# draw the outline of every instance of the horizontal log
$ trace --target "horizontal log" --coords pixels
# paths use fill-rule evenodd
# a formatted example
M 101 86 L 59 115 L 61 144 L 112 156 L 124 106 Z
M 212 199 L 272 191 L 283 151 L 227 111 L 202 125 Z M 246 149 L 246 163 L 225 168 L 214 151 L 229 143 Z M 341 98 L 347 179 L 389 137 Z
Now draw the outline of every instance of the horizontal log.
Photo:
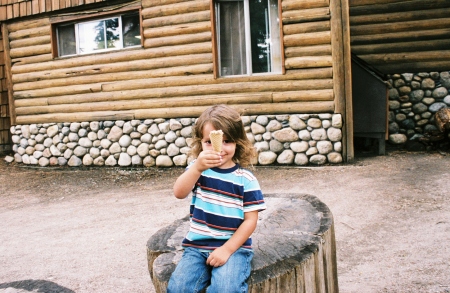
M 286 47 L 309 46 L 314 45 L 331 44 L 331 32 L 329 31 L 323 31 L 325 32 L 308 33 L 289 35 L 285 35 L 283 39 L 284 39 L 284 46 Z
M 450 1 L 446 0 L 430 0 L 426 1 L 420 0 L 409 0 L 411 1 L 406 1 L 390 3 L 384 3 L 369 5 L 350 7 L 350 14 L 351 16 L 390 13 L 409 11 L 421 11 L 438 8 L 450 7 Z
M 329 31 L 331 27 L 330 21 L 320 21 L 318 22 L 308 23 L 288 24 L 283 26 L 283 33 L 285 36 L 294 34 L 313 33 L 318 32 Z
M 315 56 L 319 56 L 330 55 L 331 57 L 332 52 L 332 48 L 330 44 L 328 45 L 307 46 L 301 47 L 291 47 L 285 48 L 285 57 L 288 58 L 294 57 Z
M 69 78 L 63 78 L 22 83 L 14 83 L 14 91 L 22 91 L 55 87 L 88 84 L 95 82 L 98 83 L 107 83 L 121 81 L 128 81 L 131 83 L 136 79 L 142 79 L 146 78 L 153 79 L 163 77 L 177 77 L 179 80 L 185 76 L 213 73 L 213 67 L 212 62 L 208 64 L 203 64 L 187 65 L 143 71 L 138 71 L 106 73 L 96 75 L 76 76 Z
M 103 64 L 68 68 L 45 71 L 39 71 L 23 74 L 14 74 L 12 79 L 14 83 L 33 82 L 45 80 L 57 79 L 81 76 L 90 76 L 92 82 L 97 82 L 95 75 L 109 73 L 107 74 L 123 72 L 128 73 L 134 71 L 142 71 L 162 68 L 166 68 L 212 63 L 212 54 L 208 53 L 202 54 L 189 55 L 187 59 L 185 56 L 173 57 L 157 58 L 142 62 L 141 60 L 137 60 L 126 62 L 118 62 L 110 64 Z M 112 80 L 115 77 L 111 77 Z M 21 85 L 23 88 L 25 85 Z M 16 87 L 15 90 L 19 90 Z
M 49 120 L 56 123 L 73 122 L 96 121 L 104 121 L 127 120 L 131 120 L 135 119 L 134 111 L 120 111 L 116 112 L 112 111 L 106 111 L 104 112 L 91 112 L 75 113 L 53 114 L 34 115 L 20 116 L 16 118 L 16 123 L 20 125 L 38 123 L 48 123 Z
M 142 0 L 142 5 L 144 8 L 161 6 L 165 5 L 169 5 L 178 3 L 183 2 L 190 1 L 192 0 L 155 0 L 157 1 L 151 0 Z
M 200 22 L 187 24 L 182 24 L 170 26 L 166 26 L 157 28 L 144 29 L 144 38 L 157 38 L 171 36 L 177 36 L 193 34 L 201 33 L 206 32 L 211 32 L 211 21 Z
M 299 23 L 316 21 L 329 20 L 331 15 L 328 7 L 326 8 L 318 8 L 303 10 L 297 10 L 287 11 L 282 13 L 282 23 L 285 24 Z
M 439 39 L 437 40 L 417 41 L 380 44 L 358 45 L 352 46 L 352 53 L 359 55 L 364 55 L 371 54 L 375 52 L 379 54 L 382 53 L 396 53 L 409 52 L 424 51 L 443 50 L 447 50 L 450 46 L 450 39 Z
M 375 65 L 398 63 L 405 63 L 422 62 L 450 60 L 450 50 L 445 50 L 434 51 L 420 52 L 409 52 L 388 54 L 384 53 L 382 54 L 378 54 L 360 55 L 359 57 L 370 64 L 377 64 Z
M 376 67 L 378 70 L 386 74 L 394 74 L 398 73 L 399 74 L 407 72 L 418 72 L 441 71 L 448 71 L 448 68 L 450 68 L 450 61 L 446 61 L 438 60 L 440 61 L 423 62 L 405 63 L 378 65 Z
M 299 68 L 309 68 L 328 67 L 332 67 L 333 63 L 332 56 L 309 56 L 305 57 L 298 57 L 286 58 L 285 61 L 285 65 L 286 69 Z
M 230 84 L 230 88 L 235 84 L 241 84 L 246 82 L 250 83 L 255 82 L 274 82 L 274 87 L 277 83 L 289 80 L 293 80 L 297 82 L 302 82 L 307 78 L 301 78 L 304 72 L 293 72 L 292 74 L 286 75 L 260 76 L 250 77 L 230 77 L 219 79 L 213 79 L 209 74 L 193 76 L 187 76 L 182 79 L 178 77 L 172 77 L 148 79 L 142 79 L 130 81 L 114 82 L 102 85 L 102 90 L 106 92 L 152 88 L 164 86 L 169 87 L 174 87 L 188 85 L 224 84 Z M 320 73 L 320 78 L 325 79 L 324 75 L 329 73 L 325 70 Z
M 209 10 L 182 14 L 168 16 L 158 17 L 143 20 L 143 29 L 151 28 L 155 28 L 165 26 L 177 25 L 182 24 L 199 22 L 206 21 L 210 21 L 211 13 Z
M 334 109 L 334 103 L 328 101 L 326 102 L 304 102 L 288 103 L 266 104 L 243 104 L 235 105 L 229 104 L 230 107 L 234 108 L 243 115 L 275 114 L 307 113 L 333 113 Z M 135 119 L 145 119 L 158 117 L 163 118 L 192 117 L 197 117 L 209 106 L 201 106 L 197 107 L 189 107 L 166 109 L 141 109 L 135 111 Z
M 256 94 L 234 95 L 213 95 L 189 97 L 154 99 L 138 100 L 116 101 L 100 102 L 76 104 L 68 104 L 28 107 L 17 107 L 17 115 L 31 115 L 55 113 L 69 113 L 99 111 L 118 111 L 127 110 L 164 108 L 169 109 L 179 107 L 201 106 L 207 103 L 211 105 L 215 104 L 232 103 L 230 104 L 259 103 L 272 103 L 272 93 L 254 93 Z
M 44 106 L 48 106 L 48 98 L 31 98 L 27 99 L 20 99 L 15 101 L 15 105 L 16 109 L 21 107 L 25 107 Z
M 53 60 L 52 54 L 42 54 L 44 55 L 40 55 L 25 57 L 23 57 L 11 59 L 11 61 L 14 66 L 13 65 L 12 70 L 13 74 L 16 68 L 19 68 L 24 65 L 28 65 L 32 67 L 37 64 L 39 64 Z
M 388 31 L 399 32 L 431 30 L 444 28 L 448 28 L 450 25 L 450 18 L 442 18 L 438 20 L 434 19 L 425 19 L 421 20 L 400 22 L 379 24 L 372 24 L 355 26 L 351 26 L 350 33 L 352 36 L 365 35 L 382 34 Z
M 173 15 L 202 11 L 209 10 L 210 8 L 210 4 L 209 0 L 193 0 L 191 1 L 176 3 L 169 5 L 159 6 L 147 8 L 143 9 L 141 13 L 143 19 Z
M 446 18 L 450 13 L 450 8 L 441 8 L 439 9 L 420 10 L 414 11 L 405 11 L 393 13 L 387 13 L 375 14 L 356 16 L 350 16 L 350 26 L 360 25 L 364 24 L 387 23 L 399 22 L 408 21 L 412 21 L 420 19 L 431 19 Z
M 15 99 L 30 98 L 37 98 L 49 96 L 67 95 L 91 93 L 100 92 L 101 90 L 101 85 L 97 84 L 88 84 L 86 85 L 67 86 L 61 87 L 44 89 L 31 91 L 14 92 L 13 96 Z
M 333 89 L 326 89 L 322 90 L 312 90 L 281 92 L 273 92 L 273 103 L 295 102 L 306 101 L 333 101 L 334 99 Z
M 74 67 L 105 64 L 113 64 L 121 62 L 140 60 L 148 61 L 156 58 L 187 55 L 206 53 L 212 53 L 212 47 L 211 42 L 205 42 L 203 43 L 188 44 L 177 46 L 162 47 L 150 49 L 135 49 L 113 52 L 105 54 L 97 54 L 86 56 L 80 56 L 73 58 L 55 60 L 51 62 L 45 62 L 37 64 L 26 64 L 22 66 L 14 66 L 12 69 L 12 74 L 27 73 L 38 71 L 61 69 L 65 69 Z
M 36 37 L 24 39 L 21 39 L 13 41 L 10 42 L 10 48 L 13 49 L 17 49 L 15 48 L 34 46 L 39 45 L 50 44 L 51 40 L 50 36 L 42 36 L 40 37 Z
M 406 0 L 349 0 L 349 6 L 351 7 L 367 5 L 382 4 L 395 3 L 399 2 L 403 2 Z
M 211 32 L 210 31 L 206 32 L 192 34 L 188 34 L 177 36 L 172 36 L 156 38 L 148 39 L 144 40 L 144 48 L 153 48 L 166 46 L 179 45 L 196 43 L 200 43 L 208 41 L 211 41 L 212 37 Z
M 33 28 L 27 29 L 19 30 L 15 32 L 11 32 L 9 35 L 9 40 L 12 41 L 28 38 L 35 37 L 46 36 L 50 35 L 50 24 L 46 26 Z
M 44 45 L 38 45 L 26 47 L 15 48 L 15 49 L 11 48 L 10 53 L 10 57 L 13 58 L 18 58 L 30 56 L 47 54 L 51 54 L 51 46 L 50 44 L 46 44 Z
M 389 43 L 409 41 L 420 41 L 438 39 L 447 39 L 450 34 L 450 29 L 440 29 L 438 30 L 410 31 L 411 32 L 397 32 L 380 34 L 364 36 L 351 36 L 351 45 L 373 44 L 378 43 Z
M 85 103 L 105 101 L 114 101 L 140 99 L 163 98 L 205 95 L 236 94 L 262 92 L 307 90 L 326 89 L 332 89 L 332 79 L 323 79 L 321 80 L 294 80 L 274 82 L 245 82 L 229 84 L 214 84 L 192 85 L 173 87 L 166 87 L 147 89 L 142 89 L 123 91 L 104 92 L 76 94 L 66 94 L 66 96 L 58 96 L 59 93 L 38 96 L 36 95 L 32 97 L 48 97 L 48 105 L 58 104 L 81 103 Z M 74 89 L 82 90 L 81 85 Z M 32 98 L 29 96 L 23 96 L 23 98 Z
M 48 26 L 50 23 L 48 16 L 44 18 L 35 19 L 23 21 L 18 21 L 8 24 L 8 29 L 9 33 L 10 33 L 22 30 L 35 28 L 39 27 Z
M 329 0 L 301 0 L 303 1 L 295 0 L 283 0 L 282 3 L 282 11 L 297 10 L 303 9 L 307 9 L 323 7 L 328 7 L 329 5 Z

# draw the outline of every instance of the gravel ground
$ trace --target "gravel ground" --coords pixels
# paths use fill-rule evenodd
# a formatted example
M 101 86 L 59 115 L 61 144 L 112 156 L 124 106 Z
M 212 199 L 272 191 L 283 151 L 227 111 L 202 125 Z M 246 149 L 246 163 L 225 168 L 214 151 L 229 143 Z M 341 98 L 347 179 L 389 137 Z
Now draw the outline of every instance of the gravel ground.
M 187 214 L 189 200 L 176 200 L 171 193 L 171 187 L 182 168 L 53 168 L 35 168 L 6 163 L 0 157 L 0 292 L 61 292 L 65 293 L 128 292 L 154 292 L 148 272 L 146 256 L 146 243 L 150 236 L 162 227 Z M 336 231 L 339 287 L 341 293 L 402 292 L 450 292 L 450 154 L 443 153 L 391 151 L 385 156 L 357 157 L 353 163 L 315 167 L 256 167 L 255 172 L 265 193 L 305 193 L 315 195 L 328 205 L 334 216 Z

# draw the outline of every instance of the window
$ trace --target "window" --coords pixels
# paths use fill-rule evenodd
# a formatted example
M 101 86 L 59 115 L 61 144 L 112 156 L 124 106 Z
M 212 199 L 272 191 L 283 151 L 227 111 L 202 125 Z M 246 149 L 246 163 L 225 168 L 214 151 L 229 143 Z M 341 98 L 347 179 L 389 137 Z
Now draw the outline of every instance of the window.
M 215 9 L 217 40 L 219 76 L 240 75 L 249 75 L 261 73 L 280 73 L 282 69 L 281 63 L 280 22 L 278 11 L 278 0 L 218 0 L 215 5 Z
M 56 28 L 57 46 L 58 56 L 66 56 L 102 52 L 138 46 L 141 46 L 140 21 L 138 12 L 135 12 L 107 18 L 93 20 L 83 22 L 59 24 Z

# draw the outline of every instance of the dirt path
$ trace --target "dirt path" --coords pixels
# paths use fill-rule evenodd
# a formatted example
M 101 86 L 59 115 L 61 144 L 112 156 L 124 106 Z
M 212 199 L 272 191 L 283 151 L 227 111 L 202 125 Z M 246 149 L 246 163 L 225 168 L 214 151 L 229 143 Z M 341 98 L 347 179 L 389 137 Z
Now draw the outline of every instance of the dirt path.
M 149 237 L 160 228 L 187 214 L 189 200 L 176 200 L 171 194 L 171 186 L 182 169 L 56 168 L 35 168 L 8 166 L 0 157 L 0 292 L 75 292 L 79 293 L 114 292 L 154 292 L 147 269 L 146 244 Z M 395 151 L 386 156 L 358 158 L 352 164 L 308 168 L 258 167 L 255 172 L 265 193 L 308 193 L 318 197 L 329 206 L 335 217 L 339 283 L 340 293 L 361 292 L 450 292 L 450 157 L 434 153 L 407 153 Z

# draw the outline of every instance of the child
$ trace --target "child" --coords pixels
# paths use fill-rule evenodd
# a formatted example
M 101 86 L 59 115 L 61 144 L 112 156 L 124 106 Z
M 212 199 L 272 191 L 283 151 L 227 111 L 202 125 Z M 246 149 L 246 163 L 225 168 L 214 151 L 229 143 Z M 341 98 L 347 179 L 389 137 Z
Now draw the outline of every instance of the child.
M 194 139 L 192 146 L 192 154 L 196 158 L 176 181 L 174 185 L 174 191 L 175 197 L 182 199 L 187 197 L 192 190 L 193 195 L 190 207 L 190 229 L 182 244 L 185 250 L 181 259 L 171 277 L 168 286 L 167 293 L 184 293 L 199 292 L 208 286 L 207 293 L 222 293 L 247 292 L 248 287 L 246 281 L 251 271 L 251 260 L 253 256 L 250 237 L 256 227 L 259 212 L 266 208 L 262 193 L 257 180 L 252 173 L 242 167 L 249 166 L 255 151 L 245 132 L 239 113 L 230 107 L 223 105 L 216 105 L 205 110 L 198 119 L 193 129 Z M 219 154 L 213 150 L 209 136 L 210 132 L 215 130 L 222 130 L 224 135 L 222 149 Z

